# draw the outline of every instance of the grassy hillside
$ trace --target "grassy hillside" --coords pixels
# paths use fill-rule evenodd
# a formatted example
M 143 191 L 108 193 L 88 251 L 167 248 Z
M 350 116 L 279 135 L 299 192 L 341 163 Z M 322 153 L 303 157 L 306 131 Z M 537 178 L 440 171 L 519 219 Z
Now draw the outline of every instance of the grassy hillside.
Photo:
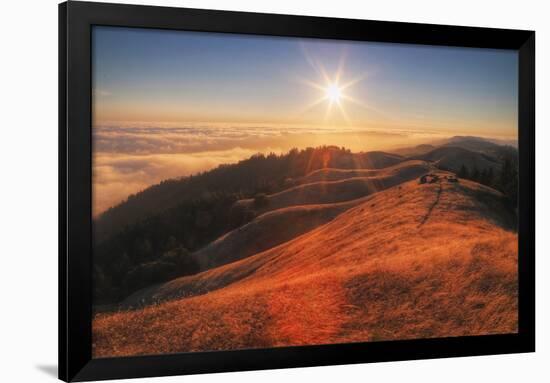
M 217 239 L 240 228 L 267 212 L 293 206 L 347 202 L 395 185 L 437 168 L 456 172 L 459 177 L 472 180 L 500 190 L 507 196 L 509 205 L 515 208 L 517 200 L 517 149 L 473 137 L 455 137 L 428 151 L 430 145 L 422 145 L 412 149 L 424 151 L 419 159 L 406 159 L 401 156 L 382 152 L 352 153 L 344 148 L 326 147 L 291 151 L 284 155 L 257 155 L 233 165 L 223 166 L 198 175 L 178 180 L 169 180 L 145 190 L 94 221 L 94 306 L 116 304 L 139 289 L 180 276 L 194 274 L 208 267 L 246 256 L 256 251 L 261 251 L 287 240 L 294 234 L 301 234 L 327 221 L 316 216 L 333 217 L 317 211 L 304 214 L 304 210 L 294 212 L 296 230 L 271 222 L 281 234 L 268 237 L 254 234 L 256 245 L 251 245 L 207 261 L 195 255 L 207 246 L 212 247 Z
M 414 180 L 374 194 L 326 224 L 273 248 L 241 260 L 194 275 L 179 278 L 142 291 L 131 298 L 135 301 L 154 301 L 159 303 L 138 310 L 96 315 L 93 322 L 93 357 L 316 344 L 517 332 L 517 234 L 514 230 L 515 214 L 504 202 L 504 196 L 495 190 L 466 180 L 451 184 L 443 176 L 435 183 L 420 184 Z
M 239 228 L 235 229 L 212 242 L 202 249 L 194 253 L 193 255 L 203 270 L 218 266 L 241 259 L 283 243 L 328 222 L 343 212 L 361 203 L 365 198 L 359 198 L 350 201 L 324 204 L 312 204 L 282 208 L 265 213 Z

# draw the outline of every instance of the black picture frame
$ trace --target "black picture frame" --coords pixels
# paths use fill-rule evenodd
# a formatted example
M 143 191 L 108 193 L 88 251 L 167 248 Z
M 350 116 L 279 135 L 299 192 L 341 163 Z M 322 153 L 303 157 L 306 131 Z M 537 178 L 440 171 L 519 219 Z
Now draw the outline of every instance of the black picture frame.
M 535 84 L 535 31 L 530 31 L 357 20 L 146 6 L 69 1 L 59 5 L 59 378 L 66 381 L 79 381 L 280 368 L 497 354 L 531 352 L 535 350 Z M 378 342 L 176 354 L 98 359 L 92 359 L 92 301 L 91 140 L 91 29 L 93 25 L 134 27 L 265 35 L 289 36 L 468 47 L 493 48 L 516 50 L 519 54 L 518 90 L 519 164 L 519 323 L 519 333 L 513 334 Z

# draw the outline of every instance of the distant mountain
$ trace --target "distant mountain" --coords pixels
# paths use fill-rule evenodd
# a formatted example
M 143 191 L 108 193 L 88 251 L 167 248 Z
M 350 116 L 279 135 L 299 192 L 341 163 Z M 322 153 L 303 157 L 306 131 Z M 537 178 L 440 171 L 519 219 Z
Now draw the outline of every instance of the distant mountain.
M 473 151 L 483 153 L 497 158 L 501 158 L 504 156 L 517 156 L 517 142 L 509 141 L 468 136 L 456 136 L 447 140 L 443 145 L 446 146 L 450 146 L 459 147 Z
M 428 144 L 423 144 L 411 147 L 406 147 L 393 150 L 390 152 L 406 157 L 412 157 L 421 155 L 426 153 L 436 148 L 436 146 Z
M 433 162 L 435 166 L 446 170 L 450 170 L 457 173 L 463 165 L 470 169 L 476 169 L 480 170 L 492 168 L 495 171 L 499 171 L 501 167 L 501 162 L 496 158 L 484 153 L 476 151 L 472 151 L 461 147 L 453 146 L 442 146 L 424 154 L 413 157 L 416 159 Z
M 473 151 L 480 152 L 489 152 L 498 148 L 500 145 L 483 138 L 471 136 L 455 136 L 445 140 L 443 145 L 448 146 L 460 147 L 466 149 Z
M 508 157 L 512 158 L 517 157 L 517 141 L 511 140 L 507 140 L 491 139 L 472 136 L 455 136 L 453 137 L 435 141 L 430 144 L 424 144 L 392 150 L 393 153 L 410 158 L 418 158 L 438 148 L 445 147 L 456 147 L 487 155 L 500 161 L 504 157 Z

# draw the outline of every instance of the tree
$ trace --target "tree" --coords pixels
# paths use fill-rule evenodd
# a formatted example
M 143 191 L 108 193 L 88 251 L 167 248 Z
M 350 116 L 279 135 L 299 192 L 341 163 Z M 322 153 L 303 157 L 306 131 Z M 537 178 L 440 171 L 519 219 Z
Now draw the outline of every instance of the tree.
M 462 164 L 460 169 L 458 173 L 458 177 L 466 179 L 467 177 L 468 179 L 468 170 L 464 164 Z
M 151 242 L 146 238 L 141 238 L 137 237 L 135 241 L 134 246 L 134 259 L 140 261 L 150 260 L 153 256 L 153 251 Z
M 511 161 L 507 158 L 506 158 L 503 165 L 500 176 L 499 183 L 499 188 L 503 191 L 505 191 L 508 184 L 512 176 L 512 170 Z
M 166 242 L 165 246 L 165 250 L 170 250 L 176 248 L 178 245 L 177 239 L 172 235 L 171 235 Z
M 492 167 L 489 167 L 489 168 L 486 175 L 486 184 L 489 186 L 493 186 L 494 184 L 494 171 Z
M 513 206 L 517 206 L 518 188 L 518 175 L 517 166 L 513 164 L 509 158 L 506 158 L 504 162 L 500 176 L 498 187 L 508 198 Z
M 487 168 L 483 168 L 480 173 L 479 179 L 478 182 L 482 184 L 487 185 L 488 171 L 488 169 Z
M 254 200 L 254 205 L 256 208 L 260 208 L 268 205 L 268 199 L 266 194 L 264 193 L 259 193 L 255 195 Z
M 470 178 L 471 179 L 475 181 L 479 181 L 480 179 L 480 173 L 478 168 L 476 167 L 478 166 L 474 166 L 474 170 L 473 168 Z

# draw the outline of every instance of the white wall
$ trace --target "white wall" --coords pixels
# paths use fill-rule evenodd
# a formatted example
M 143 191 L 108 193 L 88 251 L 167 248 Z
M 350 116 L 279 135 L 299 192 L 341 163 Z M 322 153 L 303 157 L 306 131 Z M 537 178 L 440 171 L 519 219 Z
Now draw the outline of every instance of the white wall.
M 23 0 L 1 2 L 0 43 L 0 205 L 0 380 L 6 382 L 30 382 L 53 381 L 57 355 L 57 74 L 57 1 L 49 0 Z M 134 3 L 294 14 L 511 28 L 533 29 L 537 31 L 537 311 L 537 354 L 498 356 L 299 369 L 166 378 L 148 381 L 211 383 L 223 379 L 225 383 L 288 382 L 314 381 L 321 382 L 367 379 L 371 381 L 442 382 L 493 381 L 501 382 L 534 381 L 549 381 L 550 345 L 549 288 L 550 280 L 544 273 L 550 270 L 550 248 L 546 217 L 550 212 L 549 200 L 545 194 L 550 191 L 546 166 L 550 166 L 549 115 L 550 24 L 544 1 L 470 0 L 441 1 L 433 0 L 366 1 L 348 0 L 327 1 L 311 0 L 253 1 L 249 0 L 139 1 Z

